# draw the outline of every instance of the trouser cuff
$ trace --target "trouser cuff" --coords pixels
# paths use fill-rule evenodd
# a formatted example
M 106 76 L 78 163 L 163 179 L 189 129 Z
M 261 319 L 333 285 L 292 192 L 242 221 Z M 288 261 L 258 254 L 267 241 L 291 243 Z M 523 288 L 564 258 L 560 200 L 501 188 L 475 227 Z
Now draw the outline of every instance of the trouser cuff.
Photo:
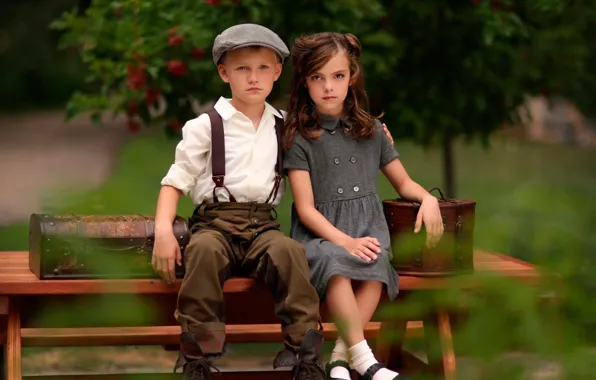
M 195 325 L 188 325 L 188 332 L 192 333 L 195 337 L 198 345 L 204 355 L 219 355 L 223 352 L 225 341 L 225 324 L 218 322 L 211 322 Z

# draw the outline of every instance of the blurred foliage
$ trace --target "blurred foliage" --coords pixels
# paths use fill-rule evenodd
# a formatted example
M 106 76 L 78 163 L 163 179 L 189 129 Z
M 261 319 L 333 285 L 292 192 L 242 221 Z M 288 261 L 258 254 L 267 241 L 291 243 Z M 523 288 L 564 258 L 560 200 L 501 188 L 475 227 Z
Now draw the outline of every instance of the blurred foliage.
M 4 2 L 0 14 L 0 109 L 5 112 L 21 111 L 27 109 L 57 106 L 63 106 L 75 90 L 85 89 L 84 76 L 85 66 L 77 56 L 76 51 L 57 51 L 55 47 L 59 40 L 59 32 L 48 30 L 48 24 L 62 13 L 77 4 L 85 6 L 86 0 L 49 0 L 41 2 L 36 0 L 23 0 L 16 2 Z
M 364 51 L 362 59 L 373 113 L 385 113 L 385 120 L 396 135 L 426 145 L 439 141 L 445 134 L 452 138 L 461 135 L 486 142 L 489 135 L 504 124 L 518 124 L 526 97 L 533 94 L 566 94 L 575 98 L 586 108 L 590 108 L 593 100 L 586 86 L 594 86 L 593 66 L 593 30 L 596 0 L 546 0 L 527 2 L 509 0 L 429 1 L 357 0 L 330 1 L 300 0 L 282 3 L 271 0 L 209 0 L 205 1 L 151 0 L 95 1 L 80 17 L 75 11 L 64 14 L 51 26 L 64 32 L 60 47 L 77 47 L 89 71 L 89 81 L 101 83 L 101 91 L 74 94 L 68 107 L 69 116 L 91 111 L 96 122 L 104 111 L 127 112 L 130 117 L 129 128 L 137 131 L 142 124 L 164 126 L 171 133 L 175 133 L 185 121 L 195 116 L 192 102 L 207 103 L 230 91 L 218 76 L 210 57 L 213 38 L 226 27 L 243 22 L 256 22 L 272 28 L 289 44 L 300 34 L 329 30 L 354 33 L 362 40 Z M 272 96 L 273 100 L 282 98 L 287 91 L 289 64 Z
M 136 132 L 141 124 L 165 126 L 167 132 L 175 135 L 186 120 L 195 117 L 193 102 L 206 103 L 230 91 L 220 79 L 211 57 L 212 40 L 225 28 L 240 22 L 255 22 L 269 26 L 288 42 L 307 30 L 324 29 L 333 30 L 342 29 L 364 34 L 376 26 L 368 20 L 379 15 L 382 10 L 376 2 L 357 0 L 338 2 L 302 1 L 289 7 L 277 7 L 279 3 L 263 0 L 223 1 L 135 0 L 117 1 L 95 0 L 82 17 L 76 11 L 68 12 L 52 24 L 53 29 L 66 31 L 60 44 L 62 48 L 77 47 L 89 71 L 88 81 L 101 83 L 100 91 L 89 93 L 75 93 L 67 107 L 68 117 L 84 112 L 91 112 L 94 121 L 99 121 L 103 112 L 111 110 L 116 114 L 123 112 L 129 114 L 129 129 Z M 277 88 L 274 97 L 284 90 Z M 353 30 L 355 25 L 362 25 L 358 30 Z

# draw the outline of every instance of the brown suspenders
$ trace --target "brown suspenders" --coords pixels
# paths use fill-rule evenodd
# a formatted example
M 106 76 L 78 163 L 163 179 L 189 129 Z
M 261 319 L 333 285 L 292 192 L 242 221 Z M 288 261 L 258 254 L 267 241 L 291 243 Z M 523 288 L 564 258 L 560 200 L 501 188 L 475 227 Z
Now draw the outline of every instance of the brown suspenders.
M 219 202 L 215 193 L 216 188 L 222 187 L 227 191 L 231 202 L 236 202 L 236 200 L 224 183 L 225 173 L 225 142 L 222 116 L 213 108 L 206 112 L 210 118 L 211 124 L 212 154 L 212 179 L 215 185 L 213 192 L 213 196 L 214 202 Z M 277 138 L 277 146 L 278 156 L 275 169 L 276 173 L 275 177 L 274 186 L 265 203 L 273 202 L 277 195 L 282 177 L 283 169 L 282 143 L 282 135 L 284 122 L 283 118 L 275 117 L 275 126 Z
M 283 156 L 282 137 L 284 122 L 283 118 L 279 118 L 274 116 L 275 120 L 275 125 L 277 140 L 277 150 L 278 156 L 275 171 L 276 173 L 274 182 L 274 186 L 267 199 L 265 203 L 273 202 L 276 198 L 282 177 L 283 169 Z

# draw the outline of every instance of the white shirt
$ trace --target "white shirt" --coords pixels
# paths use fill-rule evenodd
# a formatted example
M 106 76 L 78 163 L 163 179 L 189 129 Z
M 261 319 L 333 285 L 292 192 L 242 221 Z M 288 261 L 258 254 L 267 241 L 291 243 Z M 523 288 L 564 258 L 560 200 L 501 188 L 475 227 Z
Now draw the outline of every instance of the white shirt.
M 267 103 L 259 125 L 256 130 L 251 120 L 245 115 L 234 108 L 227 99 L 221 97 L 213 108 L 222 116 L 225 144 L 225 173 L 224 184 L 238 202 L 265 202 L 273 189 L 277 159 L 277 139 L 274 116 L 285 118 L 285 113 L 281 114 L 273 107 Z M 160 184 L 175 187 L 191 198 L 195 206 L 204 202 L 213 203 L 213 189 L 215 185 L 212 179 L 212 158 L 211 125 L 209 116 L 205 113 L 185 123 L 182 132 L 182 139 L 176 147 L 174 163 Z M 229 202 L 228 192 L 221 187 L 215 191 L 219 202 Z M 285 181 L 283 177 L 277 195 L 272 204 L 278 205 L 285 192 Z

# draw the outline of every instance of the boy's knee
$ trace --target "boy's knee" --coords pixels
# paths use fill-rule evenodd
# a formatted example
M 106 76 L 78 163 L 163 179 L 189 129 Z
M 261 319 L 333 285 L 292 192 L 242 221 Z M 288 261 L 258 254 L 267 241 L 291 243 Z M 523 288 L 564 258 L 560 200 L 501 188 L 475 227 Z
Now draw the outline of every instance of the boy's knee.
M 207 266 L 210 262 L 215 264 L 219 262 L 228 262 L 226 251 L 227 247 L 225 239 L 221 233 L 214 231 L 205 231 L 193 235 L 186 249 L 185 265 L 188 267 L 201 266 Z
M 279 236 L 276 240 L 272 241 L 268 250 L 269 255 L 273 258 L 290 258 L 295 260 L 306 261 L 305 250 L 303 245 L 297 241 L 291 238 L 284 235 L 285 236 Z

